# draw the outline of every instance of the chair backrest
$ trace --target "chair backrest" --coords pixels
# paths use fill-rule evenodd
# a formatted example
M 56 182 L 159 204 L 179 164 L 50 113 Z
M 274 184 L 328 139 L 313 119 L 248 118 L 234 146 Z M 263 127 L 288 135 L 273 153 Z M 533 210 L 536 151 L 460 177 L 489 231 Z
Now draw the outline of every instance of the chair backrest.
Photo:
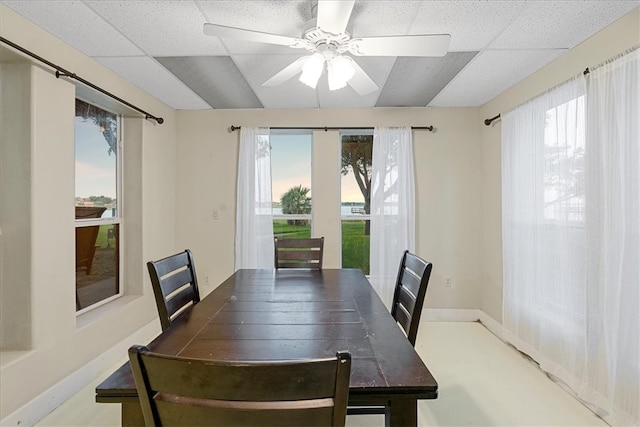
M 289 268 L 322 269 L 324 237 L 303 239 L 283 239 L 275 237 L 274 242 L 275 254 L 274 258 L 275 262 L 275 268 Z
M 398 273 L 391 311 L 391 314 L 402 327 L 412 345 L 415 346 L 416 337 L 425 296 L 432 268 L 432 264 L 407 251 L 405 251 L 402 257 Z
M 191 251 L 187 249 L 183 252 L 165 258 L 158 261 L 152 261 L 147 263 L 156 301 L 163 332 L 171 325 L 172 319 L 188 306 L 198 303 L 200 299 L 196 273 L 193 258 Z
M 145 422 L 147 426 L 303 426 L 344 426 L 348 399 L 351 358 L 349 352 L 338 352 L 334 358 L 308 360 L 247 362 L 190 359 L 151 353 L 147 347 L 133 346 L 129 349 L 129 358 Z

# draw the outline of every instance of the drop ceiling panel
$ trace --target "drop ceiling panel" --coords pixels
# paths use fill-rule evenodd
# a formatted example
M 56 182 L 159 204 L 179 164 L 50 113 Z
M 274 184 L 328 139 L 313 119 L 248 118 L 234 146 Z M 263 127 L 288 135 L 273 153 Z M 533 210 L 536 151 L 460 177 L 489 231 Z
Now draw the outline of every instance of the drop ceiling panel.
M 135 56 L 144 54 L 141 50 L 97 15 L 81 1 L 3 1 L 4 4 L 21 14 L 34 23 L 85 54 L 91 56 Z
M 223 25 L 298 38 L 303 35 L 305 22 L 311 19 L 311 1 L 253 1 L 249 2 L 237 1 L 198 1 L 197 4 L 208 22 Z M 220 41 L 229 54 L 280 54 L 289 55 L 296 52 L 286 46 L 282 46 L 236 40 L 225 38 Z M 304 52 L 300 50 L 300 56 Z
M 406 35 L 419 9 L 422 2 L 416 1 L 370 1 L 366 2 L 356 2 L 351 17 L 348 27 L 354 38 L 374 36 Z
M 212 56 L 208 57 L 160 57 L 156 58 L 159 62 L 208 103 L 211 107 L 219 109 L 244 108 L 262 108 L 263 106 L 247 83 L 230 57 Z
M 425 107 L 440 92 L 478 52 L 450 52 L 445 57 L 439 58 L 398 57 L 376 103 L 376 107 Z
M 573 47 L 639 5 L 639 0 L 629 1 L 535 1 L 527 2 L 527 7 L 523 12 L 488 48 L 492 49 L 538 49 L 569 48 Z
M 203 26 L 206 21 L 194 3 L 190 1 L 87 1 L 86 4 L 111 23 L 120 31 L 126 34 L 134 43 L 151 56 L 170 56 L 225 55 L 226 51 L 217 38 L 203 35 Z
M 175 109 L 208 109 L 211 107 L 183 83 L 154 60 L 147 57 L 107 57 L 103 58 L 96 58 L 96 60 L 124 78 L 130 81 L 141 89 L 151 94 L 169 106 Z
M 500 34 L 504 27 L 510 25 L 527 6 L 528 2 L 520 1 L 430 1 L 421 3 L 422 5 L 416 16 L 410 31 L 414 34 L 452 34 L 449 51 L 480 51 Z
M 294 37 L 300 37 L 304 23 L 311 18 L 311 2 L 305 0 L 287 1 L 278 0 L 270 1 L 235 1 L 200 1 L 196 2 L 208 22 L 223 25 Z
M 248 55 L 237 55 L 232 58 L 245 77 L 248 83 L 262 103 L 265 108 L 316 108 L 318 105 L 315 91 L 299 81 L 299 74 L 278 87 L 262 87 L 263 83 L 300 57 L 301 55 L 258 56 Z
M 486 51 L 479 54 L 428 104 L 433 107 L 475 106 L 482 105 L 539 69 L 562 54 L 566 50 L 506 51 Z

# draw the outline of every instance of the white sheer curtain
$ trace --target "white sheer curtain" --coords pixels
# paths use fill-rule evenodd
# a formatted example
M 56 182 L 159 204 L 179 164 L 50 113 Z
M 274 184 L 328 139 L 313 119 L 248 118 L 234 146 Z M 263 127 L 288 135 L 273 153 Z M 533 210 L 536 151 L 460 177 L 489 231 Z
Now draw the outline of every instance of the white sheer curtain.
M 608 421 L 615 425 L 640 425 L 640 141 L 640 48 L 591 71 L 587 85 L 587 132 L 586 181 L 587 213 L 587 326 L 586 377 L 582 383 L 584 397 L 604 410 Z
M 240 138 L 238 168 L 236 217 L 236 269 L 247 268 L 273 268 L 274 262 L 274 253 L 271 184 L 271 170 L 269 132 L 269 128 L 254 128 L 242 126 L 240 133 Z
M 638 56 L 636 51 L 592 71 L 587 79 L 580 75 L 504 115 L 502 120 L 503 262 L 504 267 L 503 320 L 507 339 L 537 360 L 542 368 L 563 382 L 612 425 L 638 425 L 640 421 L 640 293 L 640 226 L 640 139 L 637 126 L 640 120 Z
M 370 281 L 385 304 L 390 307 L 400 260 L 404 250 L 415 251 L 415 194 L 412 136 L 411 127 L 394 128 L 376 127 L 374 131 L 372 162 L 371 204 L 370 215 Z

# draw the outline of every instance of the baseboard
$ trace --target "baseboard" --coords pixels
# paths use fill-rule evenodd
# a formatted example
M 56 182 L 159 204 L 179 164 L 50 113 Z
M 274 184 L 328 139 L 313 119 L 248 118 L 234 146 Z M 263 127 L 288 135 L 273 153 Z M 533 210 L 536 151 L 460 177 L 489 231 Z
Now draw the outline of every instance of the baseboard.
M 112 346 L 109 350 L 80 368 L 27 403 L 0 421 L 1 427 L 16 426 L 22 427 L 32 426 L 97 378 L 104 374 L 115 365 L 124 359 L 130 344 L 138 342 L 147 342 L 159 332 L 158 322 L 155 320 L 150 322 L 122 341 Z
M 428 309 L 423 309 L 421 321 L 426 322 L 433 322 L 437 321 L 444 322 L 479 322 L 495 335 L 505 342 L 503 325 L 497 321 L 480 309 Z
M 422 311 L 421 321 L 428 321 L 463 322 L 473 322 L 479 320 L 481 311 L 477 309 L 439 309 L 427 308 Z
M 503 325 L 487 314 L 481 310 L 478 310 L 479 314 L 478 320 L 491 332 L 503 341 L 506 341 L 505 336 Z

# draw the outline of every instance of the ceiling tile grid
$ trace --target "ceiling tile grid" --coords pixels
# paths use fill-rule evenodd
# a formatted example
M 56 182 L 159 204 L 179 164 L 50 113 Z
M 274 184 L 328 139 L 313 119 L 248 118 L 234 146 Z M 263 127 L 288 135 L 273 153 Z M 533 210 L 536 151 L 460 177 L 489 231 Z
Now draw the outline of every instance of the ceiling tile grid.
M 18 12 L 37 25 L 88 56 L 138 56 L 146 54 L 91 10 L 87 5 L 80 1 L 1 1 L 7 6 Z
M 225 109 L 234 108 L 262 108 L 262 105 L 229 56 L 197 56 L 195 57 L 161 57 L 155 58 L 201 97 L 213 108 Z
M 146 57 L 97 57 L 97 61 L 148 93 L 153 95 L 161 101 L 175 109 L 207 109 L 211 108 L 205 101 L 165 68 L 153 59 Z
M 195 3 L 188 1 L 85 1 L 87 5 L 144 51 L 149 56 L 185 56 L 208 55 L 226 55 L 227 53 L 219 40 L 211 37 L 205 37 L 202 30 L 205 19 Z
M 498 37 L 505 27 L 509 26 L 527 7 L 528 2 L 522 1 L 428 1 L 422 3 L 410 32 L 416 34 L 451 34 L 451 42 L 449 48 L 450 52 L 467 51 L 479 51 L 487 47 L 494 39 Z
M 527 1 L 527 6 L 517 18 L 502 33 L 495 41 L 488 46 L 489 49 L 539 49 L 572 48 L 593 34 L 616 20 L 640 4 L 639 0 L 603 1 Z
M 96 0 L 0 0 L 4 4 L 68 44 L 96 60 L 175 109 L 232 108 L 337 108 L 387 106 L 477 106 L 483 104 L 640 5 L 640 0 L 595 1 L 491 0 L 356 0 L 346 30 L 355 37 L 416 35 L 421 34 L 451 34 L 449 53 L 443 57 L 357 57 L 353 58 L 380 88 L 374 92 L 360 97 L 350 86 L 333 92 L 328 90 L 326 70 L 315 90 L 299 82 L 297 76 L 276 87 L 263 87 L 262 83 L 295 60 L 311 53 L 303 49 L 209 36 L 203 34 L 203 24 L 210 23 L 299 38 L 313 21 L 316 0 L 138 0 L 134 1 Z
M 475 56 L 478 52 L 450 52 L 444 61 L 440 58 L 398 58 L 395 62 L 391 73 L 380 93 L 376 106 L 381 107 L 425 107 L 469 61 Z
M 567 50 L 561 49 L 547 50 L 499 51 L 487 51 L 479 53 L 428 105 L 435 107 L 481 106 L 540 68 L 558 57 Z

